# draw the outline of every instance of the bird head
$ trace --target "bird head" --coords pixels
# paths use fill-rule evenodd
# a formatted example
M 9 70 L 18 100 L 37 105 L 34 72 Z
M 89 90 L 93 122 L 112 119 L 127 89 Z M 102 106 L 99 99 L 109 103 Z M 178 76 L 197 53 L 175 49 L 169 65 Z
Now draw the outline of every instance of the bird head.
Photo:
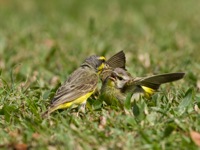
M 83 62 L 82 66 L 88 66 L 92 68 L 97 72 L 100 73 L 103 69 L 105 65 L 105 57 L 101 56 L 91 55 L 93 56 L 89 56 L 89 57 L 85 59 L 84 64 Z
M 131 77 L 130 74 L 127 73 L 124 69 L 120 68 L 115 68 L 114 70 L 109 77 L 110 82 L 113 82 L 115 85 L 115 87 L 120 89 L 123 88 L 127 81 L 130 80 Z

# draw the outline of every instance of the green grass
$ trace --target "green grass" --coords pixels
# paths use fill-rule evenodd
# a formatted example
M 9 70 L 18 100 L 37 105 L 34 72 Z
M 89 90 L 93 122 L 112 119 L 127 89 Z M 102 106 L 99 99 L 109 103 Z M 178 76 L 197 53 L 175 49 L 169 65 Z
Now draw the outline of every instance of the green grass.
M 40 1 L 0 0 L 0 125 L 1 129 L 0 136 L 0 148 L 5 149 L 28 147 L 34 149 L 129 149 L 198 149 L 190 137 L 190 130 L 200 132 L 200 95 L 197 84 L 200 80 L 200 55 L 199 51 L 200 47 L 200 8 L 199 0 L 155 1 L 157 0 L 145 1 L 133 0 L 117 1 L 113 0 L 107 1 L 96 0 L 92 1 L 87 0 L 81 1 L 76 0 Z M 145 76 L 151 74 L 183 71 L 187 74 L 183 80 L 162 86 L 159 93 L 153 96 L 152 100 L 142 99 L 134 104 L 134 115 L 125 115 L 119 109 L 107 106 L 101 107 L 101 101 L 90 99 L 87 113 L 81 117 L 77 117 L 67 110 L 54 112 L 49 119 L 43 119 L 39 116 L 45 111 L 59 84 L 63 82 L 72 71 L 78 67 L 87 56 L 93 54 L 104 55 L 108 57 L 123 49 L 127 55 L 127 67 L 132 76 Z

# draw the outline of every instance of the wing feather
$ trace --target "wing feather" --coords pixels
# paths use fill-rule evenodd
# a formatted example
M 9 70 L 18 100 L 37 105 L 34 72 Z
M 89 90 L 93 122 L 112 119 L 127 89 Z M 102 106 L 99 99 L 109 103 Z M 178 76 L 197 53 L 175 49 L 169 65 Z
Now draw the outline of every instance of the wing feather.
M 57 91 L 52 101 L 51 107 L 57 106 L 64 103 L 70 102 L 90 92 L 94 91 L 97 85 L 98 81 L 98 77 L 96 73 L 92 71 L 83 69 L 84 68 L 80 68 L 73 72 L 72 74 Z
M 105 62 L 112 68 L 121 68 L 125 69 L 126 59 L 125 55 L 123 51 L 121 51 L 119 52 L 114 55 L 108 60 Z
M 130 89 L 131 88 L 137 86 L 135 85 L 145 86 L 151 88 L 155 90 L 159 90 L 158 89 L 160 86 L 162 84 L 175 81 L 183 78 L 185 74 L 186 73 L 166 73 L 168 74 L 155 75 L 148 77 L 144 77 L 134 78 L 131 82 L 130 80 L 128 84 L 127 82 L 126 88 Z

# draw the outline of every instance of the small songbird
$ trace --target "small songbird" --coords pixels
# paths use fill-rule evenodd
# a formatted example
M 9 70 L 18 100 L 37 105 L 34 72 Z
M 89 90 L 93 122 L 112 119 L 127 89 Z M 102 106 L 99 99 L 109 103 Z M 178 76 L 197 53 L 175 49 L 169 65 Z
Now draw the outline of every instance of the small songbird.
M 85 59 L 85 60 L 78 69 L 75 70 L 68 78 L 58 89 L 54 97 L 51 102 L 50 107 L 45 113 L 43 113 L 42 117 L 44 117 L 48 115 L 54 111 L 59 109 L 63 109 L 71 107 L 72 105 L 76 105 L 81 106 L 85 111 L 85 105 L 87 100 L 93 93 L 97 87 L 97 86 L 99 75 L 103 69 L 105 65 L 105 58 L 106 57 L 93 55 L 89 57 Z
M 110 77 L 115 68 L 121 68 L 125 70 L 126 70 L 125 68 L 126 60 L 125 53 L 122 51 L 124 50 L 120 51 L 109 58 L 105 63 L 105 65 L 102 71 L 99 76 L 102 83 L 102 86 L 104 86 L 103 84 L 107 77 L 108 79 L 109 75 Z M 100 99 L 104 99 L 100 93 L 99 90 L 95 93 L 97 93 L 96 95 L 100 96 Z M 101 88 L 102 90 L 102 87 Z
M 108 76 L 104 81 L 103 79 L 103 84 L 101 89 L 101 93 L 104 97 L 104 101 L 108 104 L 114 104 L 118 103 L 121 105 L 123 105 L 126 98 L 129 93 L 133 96 L 134 94 L 139 93 L 143 94 L 144 96 L 148 98 L 150 97 L 159 89 L 160 85 L 166 83 L 175 81 L 183 78 L 185 73 L 180 72 L 175 73 L 171 73 L 156 75 L 151 76 L 147 77 L 139 77 L 133 78 L 130 73 L 129 73 L 125 70 L 122 68 L 115 68 L 112 72 L 110 76 Z

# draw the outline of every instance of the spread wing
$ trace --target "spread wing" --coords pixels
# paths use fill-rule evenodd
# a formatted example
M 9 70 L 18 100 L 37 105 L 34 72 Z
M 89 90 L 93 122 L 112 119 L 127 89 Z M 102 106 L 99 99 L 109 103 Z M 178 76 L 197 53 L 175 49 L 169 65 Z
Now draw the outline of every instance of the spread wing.
M 157 89 L 161 86 L 159 85 L 166 83 L 171 82 L 182 79 L 184 77 L 185 73 L 168 73 L 166 74 L 156 75 L 148 77 L 140 78 L 135 78 L 128 82 L 127 83 L 125 87 L 125 90 L 128 90 L 135 89 L 141 86 L 145 86 L 155 90 L 159 90 Z
M 51 107 L 57 106 L 64 103 L 73 101 L 74 100 L 90 92 L 94 91 L 96 87 L 98 82 L 98 78 L 97 74 L 92 71 L 83 69 L 84 68 L 79 68 L 72 73 L 68 79 L 57 91 L 52 101 Z
M 117 53 L 111 57 L 111 58 L 106 61 L 107 64 L 112 68 L 121 68 L 125 69 L 126 59 L 125 55 L 123 51 L 121 51 Z
M 139 85 L 143 85 L 156 90 L 158 89 L 160 85 L 166 83 L 176 81 L 182 79 L 184 77 L 185 73 L 165 73 L 167 74 L 155 75 L 150 77 L 146 77 L 142 79 L 139 81 L 138 82 Z

